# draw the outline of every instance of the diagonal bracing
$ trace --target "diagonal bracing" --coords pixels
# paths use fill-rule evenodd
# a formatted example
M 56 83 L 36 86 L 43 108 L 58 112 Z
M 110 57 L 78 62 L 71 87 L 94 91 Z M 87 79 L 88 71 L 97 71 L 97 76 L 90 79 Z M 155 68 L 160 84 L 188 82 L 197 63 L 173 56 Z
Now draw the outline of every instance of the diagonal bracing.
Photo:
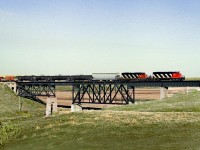
M 134 87 L 128 87 L 128 85 L 120 84 L 111 84 L 103 83 L 105 84 L 99 83 L 82 83 L 84 84 L 73 85 L 72 100 L 73 105 L 75 103 L 81 104 L 82 103 L 98 103 L 102 104 L 125 103 L 127 104 L 131 102 L 132 103 L 134 103 Z

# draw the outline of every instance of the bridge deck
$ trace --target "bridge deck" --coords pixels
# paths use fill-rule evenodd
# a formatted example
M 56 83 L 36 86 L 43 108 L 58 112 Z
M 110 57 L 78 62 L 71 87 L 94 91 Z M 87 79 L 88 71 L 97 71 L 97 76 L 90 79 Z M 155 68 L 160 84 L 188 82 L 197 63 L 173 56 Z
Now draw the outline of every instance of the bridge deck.
M 63 82 L 59 81 L 55 82 L 15 82 L 17 83 L 17 87 L 18 95 L 29 98 L 38 98 L 35 96 L 56 96 L 55 93 L 55 87 L 58 86 L 72 86 L 72 104 L 76 103 L 80 104 L 84 101 L 84 97 L 87 97 L 89 103 L 95 103 L 108 104 L 115 103 L 115 101 L 119 99 L 119 95 L 121 98 L 121 102 L 125 102 L 126 104 L 130 103 L 134 103 L 135 99 L 135 87 L 166 87 L 165 90 L 168 87 L 200 87 L 200 81 L 128 81 L 121 81 L 117 80 L 113 81 L 93 81 L 89 80 L 91 81 L 74 81 L 69 82 L 67 81 Z
M 37 86 L 41 85 L 56 86 L 65 86 L 85 84 L 91 84 L 95 85 L 104 84 L 120 84 L 137 87 L 188 87 L 200 87 L 200 80 L 196 81 L 133 81 L 129 82 L 121 81 L 83 81 L 65 82 L 58 82 L 60 81 L 54 82 L 16 82 L 17 84 L 22 85 L 26 85 L 31 86 L 29 85 Z

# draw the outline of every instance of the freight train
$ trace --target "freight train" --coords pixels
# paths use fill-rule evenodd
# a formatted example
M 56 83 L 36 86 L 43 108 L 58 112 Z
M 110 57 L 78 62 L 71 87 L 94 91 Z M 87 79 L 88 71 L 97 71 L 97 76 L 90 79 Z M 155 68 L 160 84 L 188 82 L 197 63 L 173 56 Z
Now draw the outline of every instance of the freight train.
M 45 76 L 46 75 L 37 76 L 33 75 L 29 76 L 31 75 L 28 75 L 24 76 L 4 76 L 6 77 L 0 76 L 0 81 L 12 81 L 25 82 L 23 81 L 36 82 L 43 81 L 47 82 L 64 81 L 75 81 L 88 80 L 92 80 L 92 75 L 65 75 Z
M 63 75 L 53 76 L 33 76 L 35 75 L 29 76 L 6 76 L 4 77 L 0 76 L 0 81 L 17 81 L 21 82 L 25 81 L 34 82 L 44 81 L 46 82 L 65 81 L 109 81 L 113 80 L 124 81 L 181 81 L 185 80 L 185 77 L 178 71 L 168 71 L 166 72 L 153 72 L 152 75 L 148 75 L 144 72 L 124 72 L 120 74 L 118 73 L 94 73 L 91 75 L 67 75 L 61 76 Z
M 16 81 L 16 77 L 11 75 L 12 76 L 8 75 L 10 76 L 0 76 L 0 81 Z
M 148 76 L 145 72 L 126 72 L 122 73 L 122 78 L 128 80 L 134 80 L 141 81 L 139 80 L 154 81 L 181 81 L 185 80 L 185 76 L 184 76 L 178 71 L 169 71 L 165 72 L 153 72 L 152 75 Z

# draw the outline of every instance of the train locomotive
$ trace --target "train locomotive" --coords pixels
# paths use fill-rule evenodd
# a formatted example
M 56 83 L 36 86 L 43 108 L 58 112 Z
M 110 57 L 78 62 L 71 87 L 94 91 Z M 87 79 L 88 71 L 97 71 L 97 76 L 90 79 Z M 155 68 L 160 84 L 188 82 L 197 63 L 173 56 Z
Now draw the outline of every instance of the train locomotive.
M 69 82 L 72 81 L 111 81 L 115 80 L 122 81 L 165 81 L 181 81 L 185 80 L 185 76 L 184 76 L 178 71 L 167 71 L 163 72 L 153 72 L 152 75 L 148 75 L 144 72 L 124 72 L 120 74 L 118 73 L 94 73 L 91 75 L 67 75 L 47 76 L 33 76 L 35 75 L 29 76 L 4 76 L 6 77 L 0 76 L 0 81 L 9 82 L 15 81 L 22 82 L 26 81 L 33 82 L 46 82 L 65 81 Z
M 150 78 L 153 78 L 155 81 L 155 79 L 160 80 L 164 80 L 177 81 L 181 81 L 185 80 L 185 76 L 184 76 L 178 71 L 174 71 L 172 72 L 153 72 L 153 76 Z
M 147 80 L 149 78 L 147 74 L 144 72 L 124 72 L 120 75 L 122 75 L 122 78 L 120 79 L 133 80 Z
M 128 80 L 143 81 L 181 81 L 185 80 L 185 76 L 184 76 L 178 71 L 167 71 L 165 72 L 153 72 L 152 75 L 148 76 L 145 72 L 126 72 L 122 73 L 122 79 Z

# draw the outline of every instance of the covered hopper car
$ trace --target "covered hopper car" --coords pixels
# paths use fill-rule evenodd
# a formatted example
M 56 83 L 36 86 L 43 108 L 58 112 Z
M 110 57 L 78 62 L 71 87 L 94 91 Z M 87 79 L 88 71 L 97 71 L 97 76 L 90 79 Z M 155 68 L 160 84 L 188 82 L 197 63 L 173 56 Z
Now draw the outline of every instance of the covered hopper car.
M 98 81 L 96 80 L 104 81 L 108 80 L 106 81 L 111 80 L 109 81 L 113 80 L 117 80 L 120 79 L 120 74 L 118 73 L 93 73 L 92 75 L 93 79 L 91 80 Z

